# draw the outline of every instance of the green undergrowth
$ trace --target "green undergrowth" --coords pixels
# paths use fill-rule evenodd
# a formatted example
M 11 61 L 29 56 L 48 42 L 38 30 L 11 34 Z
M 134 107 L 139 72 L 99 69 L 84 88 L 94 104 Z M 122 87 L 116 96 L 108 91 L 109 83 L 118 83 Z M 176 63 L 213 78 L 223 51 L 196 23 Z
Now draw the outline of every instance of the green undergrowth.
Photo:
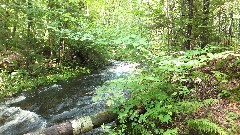
M 229 135 L 230 133 L 226 131 L 221 127 L 218 125 L 214 123 L 209 120 L 205 119 L 196 119 L 194 120 L 189 120 L 188 122 L 190 131 L 191 129 L 192 131 L 190 132 L 198 132 L 200 134 L 204 134 L 219 135 Z
M 48 71 L 42 71 L 40 75 L 36 76 L 34 76 L 31 74 L 26 70 L 15 70 L 15 71 L 11 73 L 2 71 L 0 74 L 0 97 L 10 96 L 14 96 L 14 95 L 24 91 L 28 91 L 32 89 L 36 88 L 40 86 L 49 84 L 68 79 L 69 78 L 77 76 L 84 73 L 89 73 L 89 69 L 80 67 L 70 68 L 72 67 L 64 67 L 58 68 L 56 67 L 49 70 L 50 69 L 44 69 Z
M 114 129 L 109 131 L 112 134 L 133 134 L 131 135 L 140 134 L 161 134 L 165 135 L 184 134 L 189 133 L 193 128 L 196 133 L 204 131 L 204 132 L 224 134 L 225 133 L 224 129 L 215 124 L 210 122 L 206 119 L 199 121 L 191 119 L 191 114 L 201 107 L 218 101 L 218 99 L 211 98 L 210 96 L 201 98 L 197 97 L 200 90 L 198 86 L 205 80 L 207 80 L 209 76 L 204 77 L 204 76 L 200 69 L 209 64 L 209 62 L 219 58 L 231 56 L 238 57 L 240 56 L 238 53 L 231 51 L 224 51 L 209 47 L 204 49 L 200 49 L 183 52 L 177 52 L 173 55 L 162 55 L 150 60 L 146 60 L 147 66 L 139 71 L 134 75 L 127 78 L 128 79 L 122 78 L 112 81 L 106 82 L 104 86 L 98 89 L 94 101 L 105 99 L 110 110 L 118 115 L 117 125 Z M 214 77 L 224 82 L 225 77 L 221 75 L 216 75 L 218 70 L 213 70 Z

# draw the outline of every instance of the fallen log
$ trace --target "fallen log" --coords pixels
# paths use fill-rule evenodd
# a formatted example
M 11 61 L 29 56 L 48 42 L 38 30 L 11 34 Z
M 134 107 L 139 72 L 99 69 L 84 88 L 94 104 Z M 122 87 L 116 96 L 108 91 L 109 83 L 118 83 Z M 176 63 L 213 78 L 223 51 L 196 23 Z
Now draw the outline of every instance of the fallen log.
M 85 116 L 75 120 L 70 121 L 55 125 L 51 127 L 43 129 L 42 131 L 33 133 L 28 133 L 24 135 L 27 135 L 66 135 L 77 135 L 90 131 L 94 128 L 100 127 L 103 123 L 109 123 L 113 121 L 117 118 L 117 115 L 108 111 L 104 111 L 90 116 Z

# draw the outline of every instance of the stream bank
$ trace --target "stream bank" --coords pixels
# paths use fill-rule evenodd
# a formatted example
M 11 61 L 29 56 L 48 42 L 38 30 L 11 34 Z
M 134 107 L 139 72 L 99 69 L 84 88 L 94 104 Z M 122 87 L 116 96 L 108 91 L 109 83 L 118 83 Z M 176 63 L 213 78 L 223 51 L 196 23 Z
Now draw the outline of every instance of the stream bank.
M 34 90 L 30 92 L 22 93 L 18 97 L 7 98 L 1 101 L 0 106 L 0 134 L 7 135 L 13 135 L 24 134 L 24 133 L 37 131 L 42 129 L 64 121 L 81 117 L 87 115 L 91 115 L 104 110 L 105 106 L 105 103 L 93 103 L 92 98 L 96 89 L 100 87 L 106 81 L 118 78 L 125 77 L 135 70 L 138 64 L 134 63 L 131 64 L 126 62 L 113 61 L 113 64 L 102 69 L 94 72 L 92 74 L 81 76 L 47 86 Z

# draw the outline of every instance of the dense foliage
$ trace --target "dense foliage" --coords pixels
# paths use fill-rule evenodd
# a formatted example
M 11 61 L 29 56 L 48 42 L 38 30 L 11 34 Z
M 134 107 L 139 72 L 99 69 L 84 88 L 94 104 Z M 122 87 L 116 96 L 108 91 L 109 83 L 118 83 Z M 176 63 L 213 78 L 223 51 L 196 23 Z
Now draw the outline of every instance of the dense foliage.
M 119 115 L 115 129 L 108 130 L 113 134 L 162 134 L 166 135 L 175 134 L 205 133 L 214 134 L 239 134 L 239 110 L 227 108 L 224 114 L 218 114 L 224 116 L 224 123 L 218 121 L 216 115 L 209 111 L 204 117 L 201 113 L 206 113 L 205 108 L 212 109 L 215 104 L 221 107 L 223 101 L 239 104 L 240 52 L 240 6 L 239 0 L 108 0 L 1 0 L 0 7 L 0 96 L 7 96 L 34 88 L 41 85 L 69 78 L 86 72 L 90 69 L 99 68 L 108 63 L 108 59 L 126 60 L 140 63 L 142 67 L 135 75 L 108 82 L 97 91 L 96 99 L 105 99 L 111 110 Z
M 98 91 L 96 99 L 100 100 L 103 99 L 107 99 L 107 104 L 111 110 L 119 115 L 119 123 L 120 127 L 117 128 L 115 132 L 133 134 L 188 134 L 189 130 L 196 129 L 198 125 L 199 130 L 205 132 L 224 134 L 231 134 L 214 124 L 212 124 L 205 119 L 202 121 L 193 120 L 192 113 L 203 106 L 216 102 L 222 97 L 227 96 L 231 96 L 226 94 L 224 89 L 219 86 L 221 82 L 227 82 L 231 79 L 240 77 L 239 70 L 239 61 L 240 55 L 238 54 L 226 52 L 222 53 L 207 53 L 212 48 L 205 48 L 205 49 L 189 51 L 182 54 L 175 54 L 175 56 L 168 56 L 164 55 L 157 58 L 151 66 L 140 70 L 137 74 L 127 79 L 121 79 L 108 82 L 101 88 Z M 212 61 L 226 56 L 227 58 L 234 57 L 233 64 L 229 68 L 238 69 L 238 74 L 233 73 L 228 69 L 229 73 L 225 73 L 220 70 L 220 68 L 225 68 L 224 65 L 218 65 L 211 72 L 213 73 L 203 73 L 200 68 L 208 65 L 208 61 Z M 211 78 L 214 78 L 216 82 L 211 82 L 217 84 L 208 84 Z M 237 75 L 234 77 L 229 77 L 233 75 Z M 187 126 L 189 121 L 189 127 Z M 131 93 L 127 95 L 126 93 Z

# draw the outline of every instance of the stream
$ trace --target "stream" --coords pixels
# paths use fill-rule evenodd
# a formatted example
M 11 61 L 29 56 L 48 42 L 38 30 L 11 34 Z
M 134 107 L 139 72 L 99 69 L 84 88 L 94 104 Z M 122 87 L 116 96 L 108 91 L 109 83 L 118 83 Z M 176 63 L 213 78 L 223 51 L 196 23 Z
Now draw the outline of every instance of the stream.
M 92 98 L 97 88 L 101 87 L 104 82 L 118 78 L 125 77 L 135 70 L 135 69 L 138 64 L 134 63 L 131 64 L 126 62 L 113 61 L 111 65 L 104 68 L 96 71 L 88 75 L 84 75 L 64 81 L 50 85 L 39 88 L 30 92 L 22 93 L 16 97 L 1 99 L 0 104 L 0 135 L 21 135 L 25 133 L 38 131 L 42 129 L 67 120 L 78 118 L 82 116 L 90 115 L 102 111 L 105 107 L 105 103 L 93 103 Z

